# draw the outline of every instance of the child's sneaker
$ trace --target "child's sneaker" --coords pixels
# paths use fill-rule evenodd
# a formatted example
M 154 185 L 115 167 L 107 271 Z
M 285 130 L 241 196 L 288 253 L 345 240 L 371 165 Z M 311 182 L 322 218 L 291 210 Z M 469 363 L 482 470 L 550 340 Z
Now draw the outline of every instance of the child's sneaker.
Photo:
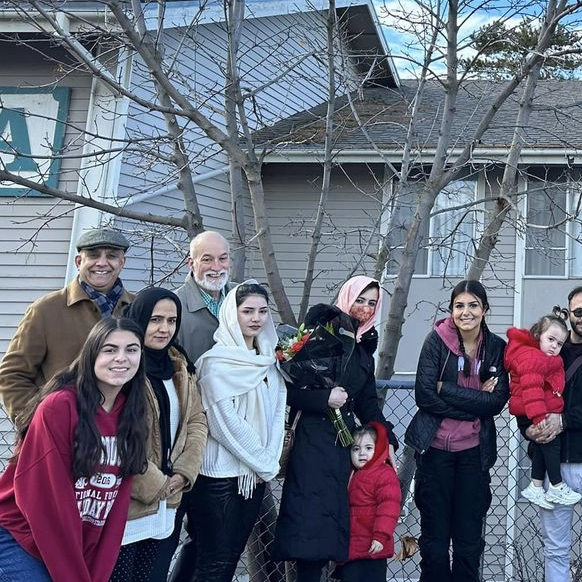
M 547 498 L 543 487 L 536 487 L 531 483 L 526 489 L 522 490 L 521 495 L 526 499 L 532 503 L 542 508 L 550 510 L 554 509 L 554 505 Z
M 577 503 L 582 499 L 582 495 L 574 491 L 566 484 L 563 482 L 556 486 L 550 485 L 545 497 L 548 502 L 564 505 L 573 505 Z

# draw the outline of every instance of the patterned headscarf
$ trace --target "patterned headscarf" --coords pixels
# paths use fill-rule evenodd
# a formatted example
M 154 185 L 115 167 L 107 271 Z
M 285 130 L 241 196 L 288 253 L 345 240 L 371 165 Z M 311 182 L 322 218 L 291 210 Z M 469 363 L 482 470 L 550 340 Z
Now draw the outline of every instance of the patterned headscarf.
M 373 283 L 379 284 L 377 280 L 363 275 L 358 275 L 351 278 L 342 285 L 336 303 L 337 307 L 349 315 L 350 311 L 356 300 L 361 294 L 366 287 Z M 377 318 L 381 311 L 382 296 L 380 292 L 374 313 L 371 318 L 366 322 L 358 327 L 356 334 L 356 341 L 360 343 L 362 335 L 374 326 Z

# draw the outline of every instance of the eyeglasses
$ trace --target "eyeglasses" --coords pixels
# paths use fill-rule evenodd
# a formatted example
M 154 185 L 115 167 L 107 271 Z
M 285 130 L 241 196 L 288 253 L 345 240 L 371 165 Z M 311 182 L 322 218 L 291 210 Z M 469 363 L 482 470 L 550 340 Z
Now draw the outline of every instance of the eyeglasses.
M 578 309 L 570 310 L 570 314 L 574 316 L 575 318 L 580 319 L 582 318 L 582 308 L 576 308 Z

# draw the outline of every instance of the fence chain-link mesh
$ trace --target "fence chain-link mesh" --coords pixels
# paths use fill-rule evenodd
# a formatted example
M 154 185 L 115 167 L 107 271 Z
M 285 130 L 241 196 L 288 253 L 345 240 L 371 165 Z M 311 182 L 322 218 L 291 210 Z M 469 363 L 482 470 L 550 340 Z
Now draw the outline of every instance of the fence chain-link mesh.
M 519 493 L 529 482 L 529 462 L 524 444 L 513 418 L 505 410 L 496 420 L 497 431 L 498 459 L 491 471 L 491 485 L 493 500 L 485 522 L 485 535 L 486 545 L 482 561 L 482 580 L 489 582 L 544 582 L 543 551 L 537 509 L 521 497 Z M 403 444 L 404 432 L 415 411 L 413 382 L 391 382 L 382 384 L 387 388 L 384 409 L 387 418 L 392 422 L 401 445 L 397 453 L 401 482 L 405 493 L 402 511 L 395 535 L 395 549 L 398 554 L 401 546 L 401 539 L 407 536 L 418 538 L 420 531 L 420 518 L 413 499 L 414 477 L 414 455 Z M 278 506 L 283 485 L 281 479 L 270 482 L 265 495 L 260 517 L 239 564 L 235 578 L 235 582 L 295 582 L 293 564 L 273 563 L 269 557 L 269 548 L 273 538 Z M 405 582 L 419 579 L 419 552 L 404 560 L 390 559 L 387 580 Z M 578 505 L 575 512 L 572 536 L 572 582 L 582 582 L 582 559 L 580 554 L 581 514 Z M 11 423 L 5 419 L 0 419 L 0 452 L 3 469 L 9 457 L 15 439 Z M 322 581 L 331 580 L 329 572 L 322 576 Z

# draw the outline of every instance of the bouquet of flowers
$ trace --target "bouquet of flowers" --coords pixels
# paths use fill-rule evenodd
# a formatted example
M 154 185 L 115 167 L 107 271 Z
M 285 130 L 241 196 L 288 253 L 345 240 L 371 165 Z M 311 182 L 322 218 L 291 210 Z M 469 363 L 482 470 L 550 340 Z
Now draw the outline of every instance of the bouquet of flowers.
M 276 356 L 280 364 L 281 370 L 287 380 L 299 386 L 308 386 L 312 389 L 331 389 L 337 386 L 337 382 L 342 370 L 343 345 L 340 339 L 335 336 L 331 325 L 318 325 L 312 330 L 308 330 L 303 323 L 299 328 L 295 329 L 288 326 L 279 329 L 280 341 L 276 351 Z M 353 445 L 353 439 L 339 409 L 328 408 L 327 415 L 332 422 L 342 446 L 347 447 Z

